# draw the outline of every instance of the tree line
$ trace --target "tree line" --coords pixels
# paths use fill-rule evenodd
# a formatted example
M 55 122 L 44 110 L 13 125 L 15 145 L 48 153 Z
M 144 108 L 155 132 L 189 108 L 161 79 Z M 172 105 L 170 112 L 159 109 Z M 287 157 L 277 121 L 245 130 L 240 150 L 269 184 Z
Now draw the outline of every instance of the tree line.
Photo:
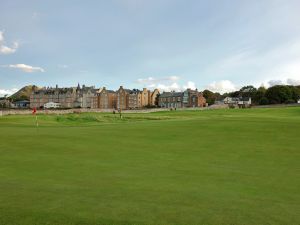
M 273 86 L 268 88 L 262 87 L 256 88 L 252 85 L 248 85 L 243 87 L 238 91 L 227 93 L 222 94 L 213 92 L 208 90 L 203 90 L 203 95 L 206 99 L 208 104 L 211 105 L 215 103 L 216 101 L 220 101 L 227 97 L 251 97 L 252 104 L 257 105 L 280 104 L 286 104 L 297 103 L 300 98 L 300 86 L 280 85 Z

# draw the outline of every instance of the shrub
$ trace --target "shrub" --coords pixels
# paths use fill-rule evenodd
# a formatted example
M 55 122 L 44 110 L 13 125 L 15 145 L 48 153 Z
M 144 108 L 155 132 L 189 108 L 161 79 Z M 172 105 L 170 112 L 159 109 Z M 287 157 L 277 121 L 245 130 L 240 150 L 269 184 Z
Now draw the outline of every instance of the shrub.
M 267 98 L 266 97 L 262 97 L 259 102 L 260 105 L 265 105 L 269 104 L 269 102 Z
M 289 99 L 284 103 L 288 104 L 292 104 L 297 102 L 293 99 Z

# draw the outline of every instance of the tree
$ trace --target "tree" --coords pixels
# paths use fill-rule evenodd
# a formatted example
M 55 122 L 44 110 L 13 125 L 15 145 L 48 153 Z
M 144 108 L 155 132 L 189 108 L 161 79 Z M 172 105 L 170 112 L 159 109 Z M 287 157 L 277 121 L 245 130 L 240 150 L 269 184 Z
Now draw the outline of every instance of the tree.
M 228 93 L 228 96 L 231 97 L 236 97 L 234 98 L 239 97 L 240 97 L 240 92 L 239 91 L 235 91 L 235 92 Z
M 254 86 L 250 85 L 246 86 L 245 86 L 240 89 L 239 94 L 240 97 L 249 97 L 254 98 L 255 94 L 256 94 L 257 90 Z
M 269 99 L 265 98 L 266 88 L 262 86 L 263 87 L 259 87 L 256 92 L 252 99 L 254 104 L 256 104 L 265 105 L 269 103 L 265 103 L 269 101 L 267 100 Z M 262 104 L 263 103 L 265 104 Z
M 297 102 L 300 98 L 300 87 L 298 86 L 288 86 L 291 90 L 292 94 L 292 99 L 295 101 L 293 102 Z
M 204 98 L 205 96 L 206 102 L 209 104 L 207 105 L 211 105 L 215 103 L 216 97 L 215 93 L 212 92 L 208 90 L 204 90 L 203 93 Z
M 282 85 L 278 85 L 271 87 L 267 90 L 265 95 L 268 100 L 270 104 L 280 104 L 285 103 L 290 100 L 293 99 L 293 95 L 291 90 L 288 86 Z

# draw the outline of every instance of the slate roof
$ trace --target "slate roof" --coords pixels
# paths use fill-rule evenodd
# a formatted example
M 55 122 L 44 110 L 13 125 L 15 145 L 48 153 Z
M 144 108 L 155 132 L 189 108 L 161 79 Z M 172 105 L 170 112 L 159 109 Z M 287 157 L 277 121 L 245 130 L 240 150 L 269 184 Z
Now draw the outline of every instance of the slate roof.
M 83 93 L 87 93 L 85 92 L 91 91 L 92 93 L 96 93 L 97 91 L 98 90 L 93 87 L 94 86 L 90 87 L 85 87 L 85 86 L 81 88 L 76 87 L 78 88 L 73 87 L 69 88 L 45 88 L 34 92 L 34 94 L 42 94 L 49 95 L 54 94 L 58 92 L 60 94 L 73 93 L 77 91 L 78 92 L 82 94 Z
M 184 94 L 181 92 L 164 92 L 158 97 L 165 97 L 163 98 L 168 97 L 180 97 Z
M 141 92 L 141 91 L 137 89 L 132 89 L 134 90 L 129 90 L 129 94 L 137 94 Z

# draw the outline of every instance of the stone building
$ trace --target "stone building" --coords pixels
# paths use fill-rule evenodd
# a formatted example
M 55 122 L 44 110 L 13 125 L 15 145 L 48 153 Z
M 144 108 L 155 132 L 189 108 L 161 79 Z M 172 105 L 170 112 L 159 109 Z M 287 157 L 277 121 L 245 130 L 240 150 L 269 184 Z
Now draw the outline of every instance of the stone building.
M 128 108 L 130 109 L 134 109 L 141 108 L 142 106 L 142 98 L 141 91 L 137 89 L 134 89 L 130 91 L 128 97 Z
M 180 108 L 184 107 L 183 102 L 183 93 L 181 92 L 177 92 L 174 91 L 170 92 L 163 92 L 159 97 L 158 103 L 160 107 L 165 108 Z
M 60 105 L 60 108 L 72 108 L 115 109 L 135 109 L 142 108 L 148 106 L 154 106 L 158 104 L 157 97 L 159 95 L 159 91 L 156 89 L 153 91 L 148 90 L 144 87 L 143 90 L 133 89 L 134 90 L 124 89 L 122 85 L 117 91 L 108 90 L 104 87 L 101 89 L 96 89 L 93 87 L 87 87 L 84 85 L 81 87 L 78 83 L 78 87 L 64 88 L 58 88 L 58 85 L 54 88 L 43 88 L 32 92 L 30 99 L 30 108 L 43 108 L 44 105 L 48 103 L 56 103 Z
M 148 88 L 142 88 L 144 89 L 140 92 L 141 102 L 140 107 L 144 107 L 149 105 L 149 101 L 150 91 L 146 89 Z
M 183 92 L 174 92 L 176 91 L 168 92 L 163 92 L 158 98 L 158 105 L 163 108 L 175 108 L 194 107 L 204 107 L 208 104 L 206 104 L 206 100 L 203 96 L 203 94 L 196 89 L 197 90 L 195 90 L 188 89 Z
M 10 108 L 11 107 L 11 103 L 9 99 L 5 97 L 1 97 L 0 100 L 0 108 Z
M 93 98 L 96 93 L 96 89 L 93 87 L 86 87 L 84 84 L 81 88 L 79 83 L 77 87 L 65 88 L 58 88 L 58 85 L 54 88 L 43 88 L 39 90 L 32 92 L 30 96 L 30 108 L 42 108 L 45 104 L 49 102 L 60 103 L 61 108 L 92 108 Z
M 116 91 L 116 107 L 118 110 L 122 110 L 130 108 L 129 107 L 128 105 L 129 101 L 129 93 L 132 91 L 128 89 L 124 89 L 123 86 L 119 86 L 121 87 Z
M 146 88 L 142 88 L 144 89 L 141 91 L 137 89 L 129 90 L 128 91 L 128 104 L 127 108 L 129 109 L 133 109 L 142 108 L 148 106 L 153 106 L 157 105 L 157 97 L 159 93 L 160 92 L 156 89 L 152 92 Z
M 204 97 L 202 92 L 198 92 L 197 88 L 196 90 L 194 90 L 188 89 L 183 92 L 183 106 L 186 107 L 206 107 L 206 99 Z
M 111 90 L 107 90 L 106 87 L 103 87 L 97 95 L 98 105 L 97 109 L 98 108 L 103 109 L 115 109 L 116 107 L 116 92 Z
M 152 106 L 157 106 L 158 104 L 158 98 L 159 94 L 160 94 L 158 89 L 154 89 L 153 91 L 149 93 L 149 105 Z
M 191 96 L 191 103 L 189 107 L 207 107 L 208 103 L 207 105 L 206 100 L 204 96 L 203 97 L 203 93 L 200 92 L 196 94 Z
M 74 108 L 91 108 L 92 106 L 92 100 L 94 96 L 95 96 L 97 91 L 94 86 L 90 87 L 86 87 L 84 84 L 81 89 L 79 83 L 78 86 L 76 90 L 76 99 L 74 104 Z M 59 103 L 61 103 L 60 101 Z

